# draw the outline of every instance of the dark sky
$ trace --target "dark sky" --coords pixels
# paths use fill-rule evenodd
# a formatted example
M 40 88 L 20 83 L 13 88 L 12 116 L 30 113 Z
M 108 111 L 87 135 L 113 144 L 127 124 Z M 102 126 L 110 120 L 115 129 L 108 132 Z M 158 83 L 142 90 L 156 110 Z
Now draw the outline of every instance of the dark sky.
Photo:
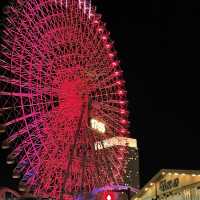
M 103 19 L 106 23 L 119 55 L 127 84 L 131 126 L 131 131 L 138 140 L 139 145 L 140 159 L 141 185 L 144 185 L 156 172 L 162 168 L 195 169 L 200 169 L 200 148 L 199 115 L 197 108 L 199 102 L 197 98 L 199 91 L 199 74 L 198 70 L 200 63 L 200 6 L 190 1 L 185 2 L 183 1 L 136 0 L 96 0 L 97 7 L 97 11 L 103 14 Z M 1 4 L 7 1 L 1 0 Z M 0 171 L 1 176 L 3 171 Z M 0 180 L 1 185 L 3 180 Z
M 198 124 L 199 114 L 197 110 L 198 102 L 197 98 L 199 91 L 199 74 L 198 70 L 200 63 L 199 55 L 200 43 L 200 6 L 189 1 L 187 3 L 175 1 L 143 0 L 137 1 L 129 0 L 123 1 L 99 0 L 98 2 L 100 12 L 104 14 L 104 18 L 111 33 L 111 37 L 115 40 L 115 45 L 119 54 L 127 83 L 130 110 L 131 114 L 131 128 L 134 133 L 133 135 L 138 139 L 140 154 L 141 185 L 144 185 L 156 172 L 162 168 L 193 169 L 200 169 L 200 137 Z

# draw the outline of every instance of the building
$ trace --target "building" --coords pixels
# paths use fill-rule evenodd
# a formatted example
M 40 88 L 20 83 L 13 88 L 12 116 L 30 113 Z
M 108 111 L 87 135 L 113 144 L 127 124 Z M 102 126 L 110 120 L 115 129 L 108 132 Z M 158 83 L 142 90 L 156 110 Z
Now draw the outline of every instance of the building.
M 163 169 L 157 173 L 137 194 L 133 196 L 131 200 L 200 200 L 200 170 L 177 170 Z
M 126 173 L 124 178 L 125 184 L 131 187 L 139 189 L 139 158 L 138 154 L 137 141 L 132 139 L 136 145 L 134 146 L 129 145 L 128 148 L 127 162 L 126 169 Z
M 127 196 L 133 195 L 135 190 L 139 189 L 139 160 L 137 144 L 137 140 L 135 139 L 124 137 L 112 137 L 95 143 L 95 150 L 97 151 L 115 147 L 118 148 L 122 147 L 128 149 L 125 159 L 124 165 L 125 171 L 122 185 L 126 187 L 126 189 L 121 189 L 117 190 L 115 189 L 116 194 L 117 198 L 113 198 L 116 199 L 121 199 L 119 200 L 127 199 Z
M 106 139 L 102 141 L 98 142 L 95 143 L 95 150 L 101 150 L 106 149 L 112 147 L 122 146 L 128 148 L 128 153 L 125 159 L 126 159 L 126 165 L 125 169 L 126 169 L 124 180 L 124 185 L 131 186 L 129 187 L 139 188 L 139 160 L 137 144 L 137 140 L 135 139 L 124 137 L 111 137 L 113 138 Z

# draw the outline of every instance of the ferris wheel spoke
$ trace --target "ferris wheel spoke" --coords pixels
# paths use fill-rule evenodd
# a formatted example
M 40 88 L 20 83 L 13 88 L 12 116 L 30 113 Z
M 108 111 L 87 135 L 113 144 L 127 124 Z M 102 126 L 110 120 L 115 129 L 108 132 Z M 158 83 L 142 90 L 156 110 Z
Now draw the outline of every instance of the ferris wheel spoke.
M 27 133 L 27 129 L 28 128 L 24 127 L 23 128 L 16 132 L 15 132 L 11 135 L 5 140 L 6 141 L 4 142 L 9 144 L 13 142 L 18 138 L 22 136 L 26 133 Z M 32 127 L 34 127 L 33 124 Z M 29 127 L 30 129 L 30 126 Z
M 98 114 L 101 116 L 102 120 L 106 121 L 110 130 L 111 131 L 107 131 L 107 134 L 109 134 L 113 135 L 115 132 L 115 134 L 121 132 L 118 130 L 124 129 L 122 128 L 126 128 L 127 125 L 120 122 L 121 118 L 120 114 L 115 114 L 113 111 L 113 110 L 106 109 L 106 106 L 105 108 L 100 106 L 96 106 L 96 104 L 94 104 L 93 107 L 94 112 L 100 113 Z M 114 130 L 116 131 L 113 131 Z
M 9 92 L 0 92 L 0 95 L 3 96 L 10 96 L 23 97 L 30 97 L 28 98 L 34 97 L 34 94 L 27 93 L 23 93 Z
M 90 132 L 90 131 L 88 128 L 84 137 L 85 144 L 89 144 L 88 145 L 83 153 L 86 155 L 84 156 L 83 157 L 83 171 L 81 188 L 87 191 L 88 193 L 93 188 L 95 187 L 94 182 L 95 179 L 96 181 L 96 174 L 99 174 L 98 162 L 97 164 L 96 160 L 96 153 L 94 149 L 94 142 L 95 144 L 94 134 Z M 91 160 L 94 160 L 94 163 L 91 162 Z M 90 172 L 88 170 L 89 168 Z M 99 182 L 101 182 L 100 179 Z
M 28 157 L 29 162 L 29 166 L 30 166 L 35 163 L 33 162 L 36 160 L 38 160 L 38 158 L 37 154 L 33 153 L 34 151 L 35 153 L 35 148 L 30 141 L 31 140 L 26 140 L 22 142 L 21 141 L 21 145 L 20 143 L 16 145 L 16 148 L 9 154 L 8 159 L 12 161 L 12 160 L 16 159 L 14 160 L 18 160 L 20 161 L 24 156 L 25 153 L 27 158 Z
M 82 173 L 81 177 L 82 175 L 81 180 L 80 186 L 81 190 L 80 192 L 81 194 L 84 190 L 84 183 L 86 182 L 85 180 L 86 166 L 86 161 L 87 163 L 86 159 L 88 159 L 87 150 L 87 146 L 84 146 L 82 152 L 82 170 L 81 175 Z M 83 139 L 83 141 L 86 145 L 87 144 L 86 137 L 86 135 Z
M 93 180 L 96 179 L 94 180 L 98 180 L 98 185 L 101 185 L 102 179 L 100 178 L 99 180 L 99 178 L 101 175 L 99 170 L 98 155 L 96 151 L 95 150 L 94 145 L 96 141 L 97 141 L 99 140 L 95 137 L 95 133 L 94 133 L 90 130 L 88 130 L 88 134 L 89 144 L 91 144 L 91 153 L 89 154 L 90 158 L 90 160 L 94 160 L 94 164 L 93 162 L 94 168 L 94 173 L 95 171 L 94 175 L 93 173 L 90 175 Z M 89 174 L 88 175 L 89 177 Z
M 113 174 L 113 171 L 110 165 L 110 163 L 111 165 L 110 160 L 107 155 L 103 155 L 105 156 L 102 158 L 104 164 L 107 169 L 104 169 L 108 172 L 107 177 L 107 178 L 111 180 L 107 180 L 107 182 L 116 182 L 115 178 Z
M 9 126 L 13 124 L 21 121 L 31 117 L 37 116 L 39 113 L 36 112 L 26 115 L 23 116 L 7 122 L 6 121 L 5 126 Z
M 0 81 L 1 81 L 8 84 L 12 84 L 14 86 L 20 87 L 26 90 L 34 92 L 36 91 L 36 85 L 37 87 L 36 83 L 29 83 L 28 81 L 28 83 L 24 81 L 11 78 L 9 78 L 5 76 L 0 76 Z M 39 89 L 38 87 L 37 91 L 40 91 L 41 90 L 42 93 L 47 93 L 47 94 L 53 91 L 56 92 L 56 88 L 49 88 L 48 85 L 44 86 L 46 85 L 41 85 L 41 88 Z M 6 84 L 5 87 L 6 89 Z
M 61 190 L 60 199 L 61 200 L 63 200 L 63 194 L 65 191 L 65 185 L 67 180 L 69 176 L 69 171 L 72 161 L 75 148 L 77 141 L 77 137 L 78 137 L 82 122 L 85 108 L 86 107 L 85 103 L 82 105 L 80 117 L 78 123 L 77 129 L 75 133 L 73 147 L 72 145 L 72 150 L 71 152 L 68 161 L 69 159 L 66 171 L 64 175 L 63 181 L 63 185 Z

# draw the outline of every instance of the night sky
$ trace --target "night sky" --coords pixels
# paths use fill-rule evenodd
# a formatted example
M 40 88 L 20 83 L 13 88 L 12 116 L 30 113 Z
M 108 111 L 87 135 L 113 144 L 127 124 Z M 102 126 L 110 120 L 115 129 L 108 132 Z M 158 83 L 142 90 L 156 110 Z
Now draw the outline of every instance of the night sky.
M 200 63 L 200 6 L 187 0 L 187 3 L 175 1 L 143 0 L 138 1 L 132 0 L 96 0 L 97 11 L 103 14 L 103 21 L 105 21 L 110 32 L 124 72 L 124 77 L 127 83 L 130 117 L 131 126 L 130 129 L 132 136 L 138 139 L 140 158 L 140 167 L 141 185 L 143 185 L 162 168 L 191 169 L 200 169 L 200 149 L 199 114 L 197 110 L 199 101 L 197 99 L 199 92 L 199 74 L 198 70 Z M 10 181 L 8 177 L 12 175 L 5 170 L 5 155 L 1 149 L 0 154 L 0 185 L 10 185 Z M 5 4 L 5 0 L 0 1 L 1 7 Z

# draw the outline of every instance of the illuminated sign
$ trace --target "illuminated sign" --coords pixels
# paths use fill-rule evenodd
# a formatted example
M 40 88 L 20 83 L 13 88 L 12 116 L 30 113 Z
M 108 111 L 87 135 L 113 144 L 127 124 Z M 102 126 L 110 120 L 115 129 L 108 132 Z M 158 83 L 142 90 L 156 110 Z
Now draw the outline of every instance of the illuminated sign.
M 95 150 L 100 150 L 102 149 L 111 147 L 116 146 L 128 146 L 128 147 L 137 149 L 137 141 L 135 139 L 123 137 L 113 137 L 108 139 L 100 141 L 99 141 L 94 144 L 95 146 Z
M 91 128 L 101 133 L 105 133 L 106 131 L 105 124 L 93 118 L 89 120 L 91 121 L 90 122 Z
M 162 180 L 160 183 L 160 185 L 159 189 L 163 192 L 168 191 L 166 190 L 170 190 L 174 188 L 179 186 L 179 178 L 176 178 L 172 180 Z

